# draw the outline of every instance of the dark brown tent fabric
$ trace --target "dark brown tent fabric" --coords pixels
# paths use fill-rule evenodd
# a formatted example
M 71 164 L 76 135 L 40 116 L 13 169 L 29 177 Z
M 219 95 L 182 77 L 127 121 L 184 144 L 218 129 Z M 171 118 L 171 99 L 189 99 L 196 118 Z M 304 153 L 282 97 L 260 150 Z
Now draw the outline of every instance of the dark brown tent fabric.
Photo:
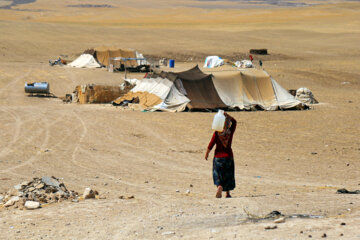
M 154 78 L 158 77 L 165 78 L 174 81 L 175 85 L 179 91 L 188 97 L 192 101 L 186 106 L 190 109 L 212 109 L 221 108 L 223 109 L 227 107 L 220 98 L 216 90 L 212 80 L 212 75 L 204 74 L 199 68 L 197 64 L 195 67 L 186 71 L 174 73 L 175 72 L 166 72 L 154 73 L 150 76 Z

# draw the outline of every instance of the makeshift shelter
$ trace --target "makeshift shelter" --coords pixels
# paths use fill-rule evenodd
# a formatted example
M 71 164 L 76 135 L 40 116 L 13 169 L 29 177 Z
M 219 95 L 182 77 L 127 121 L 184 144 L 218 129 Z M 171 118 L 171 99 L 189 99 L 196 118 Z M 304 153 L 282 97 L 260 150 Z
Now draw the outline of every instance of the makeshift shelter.
M 95 59 L 92 55 L 88 54 L 83 54 L 79 56 L 79 57 L 69 64 L 69 66 L 79 68 L 100 68 L 101 66 Z
M 126 101 L 128 102 L 132 102 L 135 100 L 136 103 L 140 104 L 142 108 L 151 111 L 161 110 L 162 111 L 177 112 L 185 110 L 186 106 L 190 100 L 185 96 L 178 91 L 173 82 L 165 78 L 146 78 L 144 79 L 135 81 L 136 86 L 123 96 L 113 101 L 113 105 L 120 105 Z
M 100 85 L 89 84 L 85 85 L 82 85 L 76 86 L 75 91 L 76 94 L 77 92 L 77 96 L 79 103 L 83 104 L 90 103 L 109 103 L 128 92 L 130 90 L 127 88 L 123 88 L 119 86 L 112 86 Z
M 266 110 L 288 109 L 303 106 L 303 104 L 283 88 L 265 71 L 253 68 L 245 69 L 226 69 L 222 68 L 217 71 L 212 71 L 214 85 L 221 99 L 228 107 L 249 110 L 259 108 Z
M 124 60 L 114 61 L 112 62 L 111 58 L 123 57 L 124 58 L 136 58 L 136 51 L 127 49 L 122 49 L 118 48 L 108 47 L 100 46 L 102 47 L 95 48 L 94 51 L 94 55 L 98 61 L 100 63 L 105 66 L 107 66 L 111 63 L 111 61 L 115 68 L 116 67 L 121 67 L 119 66 L 123 65 L 126 67 L 137 67 L 138 65 L 137 61 L 135 60 L 123 61 Z
M 186 105 L 190 110 L 194 110 L 211 109 L 227 108 L 223 101 L 221 100 L 213 83 L 212 76 L 211 74 L 206 74 L 201 71 L 198 66 L 196 66 L 189 70 L 181 72 L 173 73 L 175 72 L 169 72 L 153 73 L 150 77 L 157 77 L 166 78 L 174 82 L 174 84 L 180 93 L 184 94 L 191 101 Z

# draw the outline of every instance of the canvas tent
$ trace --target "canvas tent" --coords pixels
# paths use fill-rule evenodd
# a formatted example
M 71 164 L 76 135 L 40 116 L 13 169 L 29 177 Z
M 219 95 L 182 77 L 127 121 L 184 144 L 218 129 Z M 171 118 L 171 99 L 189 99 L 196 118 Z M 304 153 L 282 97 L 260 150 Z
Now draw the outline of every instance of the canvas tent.
M 301 102 L 297 100 L 274 80 L 268 73 L 263 70 L 253 68 L 238 70 L 240 69 L 224 69 L 224 68 L 217 71 L 212 71 L 214 85 L 215 85 L 217 92 L 224 103 L 231 108 L 238 108 L 242 110 L 249 110 L 257 107 L 266 110 L 288 109 L 304 105 Z
M 126 58 L 136 58 L 136 52 L 135 50 L 123 49 L 118 48 L 101 46 L 94 49 L 94 55 L 98 61 L 100 63 L 105 66 L 109 65 L 111 61 L 111 58 L 121 57 Z M 120 61 L 113 62 L 114 66 L 119 67 L 121 63 L 127 67 L 137 67 L 139 63 L 135 60 L 124 61 L 120 60 Z
M 206 74 L 200 70 L 198 66 L 196 66 L 189 70 L 181 72 L 173 73 L 175 72 L 168 72 L 154 73 L 151 77 L 157 77 L 166 78 L 174 82 L 174 84 L 180 93 L 184 94 L 191 101 L 186 105 L 190 110 L 213 109 L 223 109 L 228 107 L 224 103 L 220 98 L 214 86 L 211 74 Z
M 101 67 L 100 65 L 95 59 L 92 55 L 88 54 L 83 54 L 69 64 L 71 67 L 82 68 L 97 68 Z
M 201 71 L 198 66 L 189 70 L 181 72 L 164 72 L 152 73 L 149 77 L 142 80 L 136 80 L 136 86 L 129 93 L 113 102 L 120 105 L 124 100 L 131 101 L 137 98 L 139 103 L 148 110 L 183 111 L 186 107 L 190 110 L 229 109 L 251 110 L 260 109 L 267 110 L 290 109 L 298 107 L 304 107 L 303 103 L 296 99 L 283 88 L 267 73 L 263 70 L 253 68 L 245 69 L 239 69 L 232 67 L 220 67 L 208 74 Z
M 123 96 L 113 101 L 113 105 L 119 105 L 125 101 L 129 101 L 130 102 L 136 99 L 143 109 L 146 109 L 150 111 L 154 111 L 159 110 L 164 111 L 175 112 L 184 111 L 188 102 L 190 101 L 189 99 L 178 91 L 173 82 L 165 78 L 145 78 L 145 79 L 133 81 L 131 82 L 135 82 L 136 86 Z

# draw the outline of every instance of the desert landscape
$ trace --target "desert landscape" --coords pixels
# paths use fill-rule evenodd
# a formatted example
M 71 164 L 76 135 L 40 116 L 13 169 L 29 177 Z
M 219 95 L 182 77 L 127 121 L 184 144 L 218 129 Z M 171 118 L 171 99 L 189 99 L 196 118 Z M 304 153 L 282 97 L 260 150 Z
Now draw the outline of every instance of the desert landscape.
M 360 194 L 337 194 L 337 189 L 360 190 L 360 44 L 360 1 L 313 0 L 263 1 L 219 1 L 185 0 L 174 2 L 160 0 L 82 1 L 78 0 L 52 1 L 43 0 L 11 1 L 0 0 L 0 196 L 5 196 L 7 191 L 20 183 L 45 176 L 56 176 L 70 189 L 82 194 L 86 187 L 99 191 L 99 198 L 46 204 L 35 210 L 29 210 L 0 206 L 0 239 L 309 239 L 360 239 Z M 24 93 L 24 82 L 49 82 L 51 92 L 59 97 L 72 92 L 77 84 L 97 84 L 118 85 L 124 82 L 124 73 L 110 73 L 103 68 L 93 69 L 80 69 L 49 65 L 48 61 L 60 56 L 72 61 L 85 50 L 102 45 L 136 49 L 150 59 L 175 58 L 175 71 L 187 70 L 197 64 L 201 67 L 206 56 L 216 55 L 233 60 L 241 60 L 247 57 L 251 48 L 267 48 L 270 55 L 254 55 L 254 64 L 262 59 L 264 69 L 286 89 L 309 88 L 320 103 L 305 111 L 239 111 L 230 113 L 238 122 L 232 147 L 234 153 L 236 186 L 231 199 L 216 199 L 212 176 L 212 160 L 206 161 L 204 156 L 212 134 L 211 124 L 214 116 L 212 112 L 183 112 L 177 113 L 132 111 L 107 104 L 65 104 L 59 98 L 31 97 Z M 274 211 L 279 211 L 286 218 L 284 223 L 274 223 L 274 219 L 264 217 Z M 145 73 L 130 73 L 130 78 L 142 78 Z

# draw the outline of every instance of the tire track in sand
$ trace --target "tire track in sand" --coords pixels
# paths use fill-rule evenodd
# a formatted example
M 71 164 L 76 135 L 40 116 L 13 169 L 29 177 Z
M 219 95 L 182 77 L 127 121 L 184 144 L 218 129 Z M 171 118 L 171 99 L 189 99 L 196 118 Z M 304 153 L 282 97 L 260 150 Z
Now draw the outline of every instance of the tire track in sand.
M 41 128 L 36 132 L 39 133 L 38 139 L 43 139 L 43 140 L 39 148 L 42 149 L 48 148 L 47 147 L 51 134 L 50 136 L 50 129 L 52 125 L 57 124 L 58 121 L 55 121 L 50 124 L 49 123 L 46 119 L 46 118 L 41 119 L 42 124 L 40 125 L 45 126 L 45 128 Z M 22 163 L 12 167 L 2 170 L 0 170 L 1 173 L 9 173 L 11 174 L 23 176 L 23 175 L 16 173 L 12 172 L 15 170 L 24 166 L 34 163 L 42 152 L 41 151 L 37 151 L 35 155 L 33 155 L 29 158 L 28 159 L 23 161 Z M 37 121 L 36 118 L 35 121 Z
M 19 139 L 20 131 L 22 123 L 21 119 L 18 114 L 14 111 L 7 110 L 3 108 L 4 109 L 0 109 L 2 111 L 8 114 L 14 121 L 14 130 L 10 132 L 12 132 L 14 133 L 11 141 L 5 146 L 0 150 L 0 157 L 5 156 L 10 153 L 9 150 L 10 150 L 10 146 L 12 145 Z

